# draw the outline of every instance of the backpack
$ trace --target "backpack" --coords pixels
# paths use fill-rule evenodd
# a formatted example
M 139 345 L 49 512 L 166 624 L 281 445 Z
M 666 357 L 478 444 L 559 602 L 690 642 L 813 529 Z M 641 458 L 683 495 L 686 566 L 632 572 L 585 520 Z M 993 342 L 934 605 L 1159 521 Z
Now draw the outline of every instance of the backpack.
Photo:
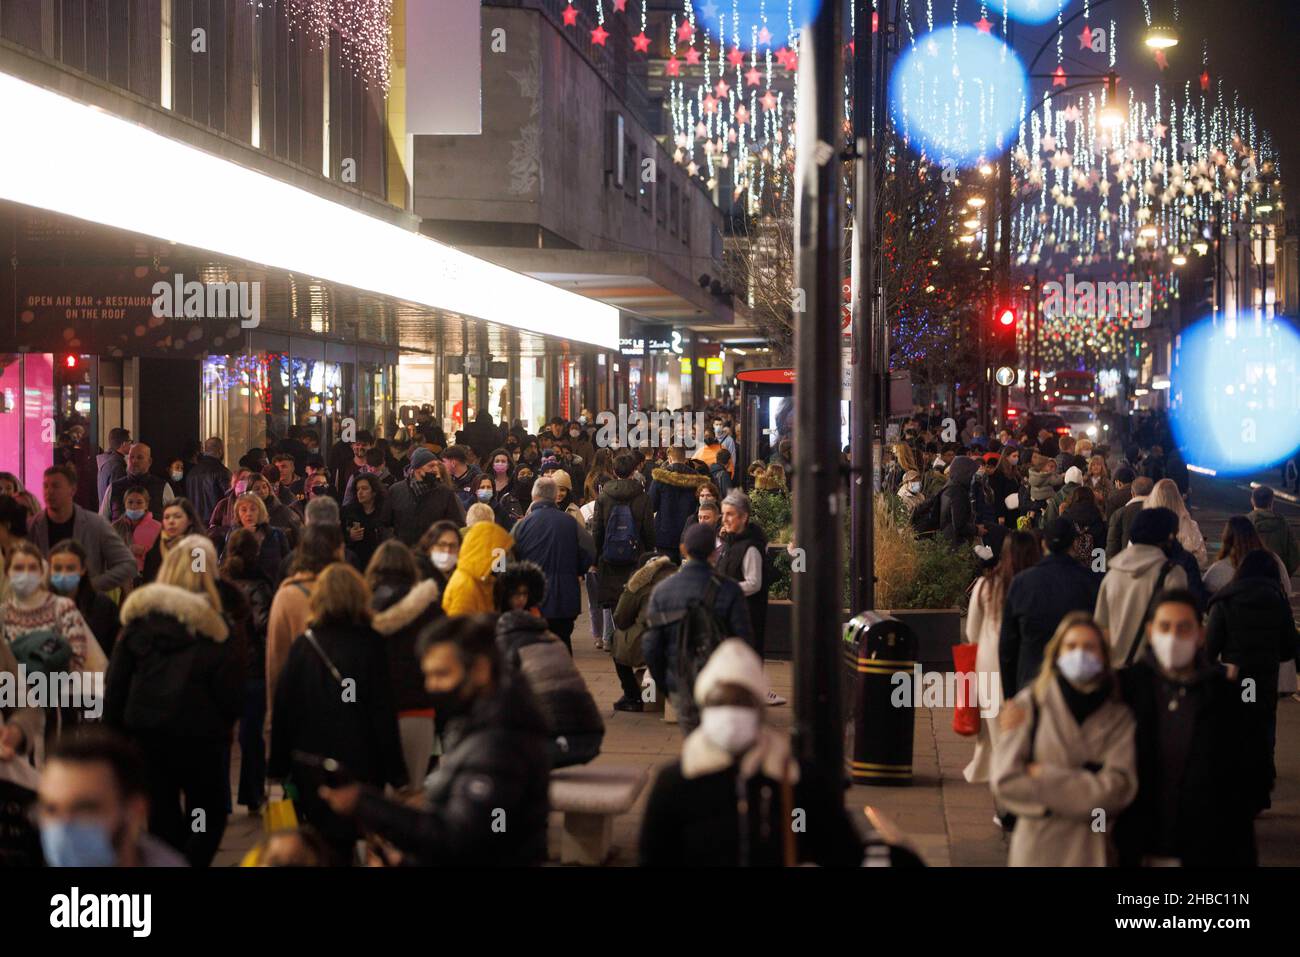
M 675 677 L 676 688 L 690 719 L 698 709 L 693 700 L 693 689 L 696 678 L 713 652 L 727 636 L 715 613 L 717 593 L 722 580 L 715 572 L 710 577 L 701 596 L 688 604 L 678 626 L 677 641 L 677 673 Z
M 47 629 L 37 629 L 26 633 L 12 641 L 10 648 L 19 665 L 24 665 L 29 673 L 36 672 L 48 674 L 65 671 L 72 660 L 73 652 L 70 644 L 65 637 Z
M 604 561 L 621 565 L 634 564 L 638 556 L 639 546 L 633 515 L 629 505 L 625 503 L 615 503 L 611 509 L 605 527 L 605 537 L 601 556 Z
M 942 489 L 916 506 L 911 515 L 911 524 L 918 533 L 930 533 L 939 531 Z

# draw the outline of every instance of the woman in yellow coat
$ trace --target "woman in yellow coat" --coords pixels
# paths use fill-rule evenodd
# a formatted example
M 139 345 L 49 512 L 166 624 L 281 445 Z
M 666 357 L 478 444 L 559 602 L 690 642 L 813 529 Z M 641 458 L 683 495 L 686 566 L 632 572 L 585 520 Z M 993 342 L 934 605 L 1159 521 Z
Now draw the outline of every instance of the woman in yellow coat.
M 504 568 L 514 543 L 510 534 L 497 524 L 490 506 L 476 502 L 467 513 L 468 528 L 462 542 L 456 567 L 449 580 L 442 599 L 443 610 L 448 615 L 461 615 L 495 611 L 493 592 L 496 571 Z

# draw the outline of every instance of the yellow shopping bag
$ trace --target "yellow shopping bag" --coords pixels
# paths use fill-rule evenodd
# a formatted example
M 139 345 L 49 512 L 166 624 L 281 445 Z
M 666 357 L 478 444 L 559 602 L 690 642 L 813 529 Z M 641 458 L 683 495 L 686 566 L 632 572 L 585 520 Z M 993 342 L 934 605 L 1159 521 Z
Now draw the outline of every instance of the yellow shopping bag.
M 269 795 L 263 809 L 264 830 L 268 834 L 283 830 L 290 830 L 298 828 L 298 820 L 294 803 L 296 792 L 292 785 L 286 782 L 284 789 L 284 797 L 278 800 L 270 799 Z

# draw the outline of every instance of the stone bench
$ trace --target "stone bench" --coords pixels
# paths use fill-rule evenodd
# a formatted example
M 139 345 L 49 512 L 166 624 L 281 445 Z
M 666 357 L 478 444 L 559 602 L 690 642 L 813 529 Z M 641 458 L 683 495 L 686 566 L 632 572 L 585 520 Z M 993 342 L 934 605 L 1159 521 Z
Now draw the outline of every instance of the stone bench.
M 551 809 L 564 814 L 560 859 L 563 864 L 602 865 L 608 857 L 611 848 L 613 818 L 629 810 L 646 784 L 649 775 L 646 768 L 616 765 L 583 765 L 558 769 L 551 773 L 549 787 Z

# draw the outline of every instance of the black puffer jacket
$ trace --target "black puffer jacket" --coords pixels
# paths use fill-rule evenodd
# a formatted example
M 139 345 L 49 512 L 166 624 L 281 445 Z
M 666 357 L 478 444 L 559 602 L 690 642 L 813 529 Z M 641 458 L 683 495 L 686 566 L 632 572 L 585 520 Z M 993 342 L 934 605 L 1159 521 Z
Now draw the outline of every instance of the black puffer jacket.
M 371 606 L 375 613 L 371 625 L 387 642 L 388 662 L 397 713 L 424 710 L 433 707 L 424 687 L 424 681 L 416 648 L 416 639 L 424 628 L 442 616 L 440 600 L 441 589 L 435 580 L 423 580 L 413 585 L 399 580 L 383 580 L 375 585 Z
M 364 788 L 356 811 L 359 822 L 388 839 L 406 854 L 411 863 L 455 867 L 515 866 L 540 864 L 545 860 L 550 762 L 548 756 L 549 728 L 527 683 L 505 677 L 493 691 L 477 700 L 467 714 L 448 719 L 443 731 L 444 754 L 426 786 L 424 808 L 417 809 L 386 800 L 376 789 Z
M 510 610 L 500 615 L 497 623 L 496 640 L 503 659 L 513 671 L 527 681 L 552 732 L 552 763 L 555 768 L 589 761 L 598 753 L 604 730 L 604 724 L 596 705 L 567 648 L 549 631 L 546 619 L 525 611 Z
M 106 674 L 104 723 L 130 734 L 144 733 L 190 739 L 226 739 L 242 705 L 243 662 L 229 638 L 228 625 L 203 596 L 172 585 L 150 584 L 133 591 L 121 609 L 122 630 Z
M 688 519 L 698 512 L 698 488 L 709 481 L 708 477 L 696 473 L 686 464 L 674 464 L 652 470 L 649 491 L 651 504 L 655 512 L 654 529 L 656 547 L 675 554 Z
M 1236 665 L 1242 678 L 1256 678 L 1258 690 L 1257 699 L 1265 708 L 1276 709 L 1277 695 L 1268 692 L 1278 687 L 1279 662 L 1296 658 L 1297 636 L 1291 607 L 1279 584 L 1259 577 L 1231 581 L 1211 598 L 1207 629 L 1206 648 L 1210 659 Z

